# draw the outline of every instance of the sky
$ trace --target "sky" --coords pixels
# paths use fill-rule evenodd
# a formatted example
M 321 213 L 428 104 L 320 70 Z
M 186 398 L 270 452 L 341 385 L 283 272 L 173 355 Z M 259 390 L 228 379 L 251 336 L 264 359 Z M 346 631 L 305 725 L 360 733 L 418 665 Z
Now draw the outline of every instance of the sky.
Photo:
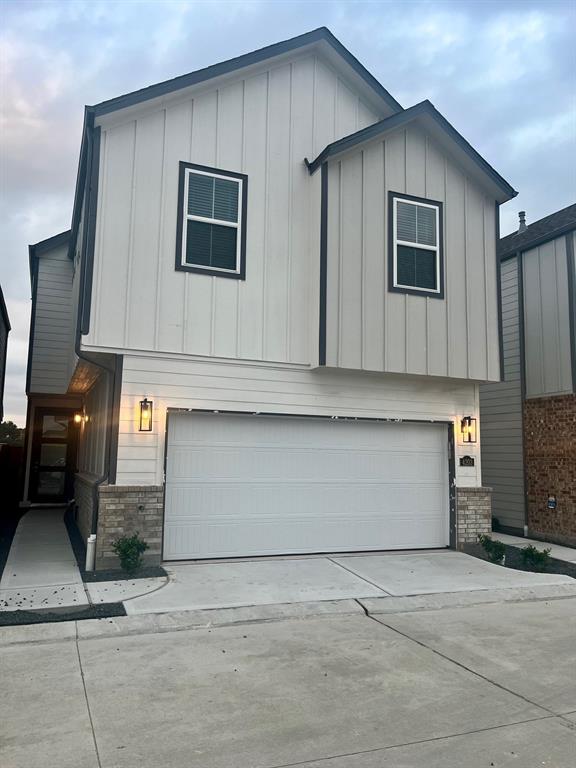
M 326 25 L 405 108 L 427 98 L 521 194 L 501 209 L 501 235 L 516 230 L 518 210 L 526 210 L 528 224 L 576 201 L 576 0 L 471 0 L 366 2 L 255 0 L 197 2 L 193 0 L 0 0 L 0 278 L 11 321 L 3 417 L 24 426 L 26 409 L 25 382 L 30 306 L 30 288 L 27 246 L 70 228 L 84 107 L 215 63 Z

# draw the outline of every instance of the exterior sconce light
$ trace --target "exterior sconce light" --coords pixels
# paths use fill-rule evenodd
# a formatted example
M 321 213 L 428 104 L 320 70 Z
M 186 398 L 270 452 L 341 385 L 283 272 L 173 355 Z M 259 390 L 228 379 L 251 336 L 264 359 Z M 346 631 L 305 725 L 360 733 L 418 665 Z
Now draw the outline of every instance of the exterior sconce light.
M 139 431 L 144 432 L 148 432 L 152 431 L 152 424 L 153 402 L 148 400 L 146 397 L 140 403 L 140 410 Z
M 78 426 L 84 421 L 84 418 L 81 412 L 75 412 L 73 418 L 74 424 Z
M 469 416 L 464 416 L 461 421 L 461 429 L 462 439 L 463 443 L 477 443 L 477 419 Z

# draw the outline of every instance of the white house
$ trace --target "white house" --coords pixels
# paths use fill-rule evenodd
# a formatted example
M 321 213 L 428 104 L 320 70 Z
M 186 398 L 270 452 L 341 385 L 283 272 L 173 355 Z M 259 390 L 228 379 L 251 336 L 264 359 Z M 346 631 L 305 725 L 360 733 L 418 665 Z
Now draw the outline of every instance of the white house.
M 97 566 L 109 565 L 113 538 L 137 530 L 149 542 L 151 559 L 164 560 L 459 546 L 490 527 L 490 490 L 482 487 L 478 415 L 480 382 L 500 381 L 497 237 L 499 206 L 517 193 L 427 101 L 405 110 L 327 30 L 323 28 L 202 70 L 87 108 L 71 230 L 31 247 L 33 306 L 28 383 L 29 409 L 25 502 L 34 503 L 73 502 L 82 535 L 98 534 Z

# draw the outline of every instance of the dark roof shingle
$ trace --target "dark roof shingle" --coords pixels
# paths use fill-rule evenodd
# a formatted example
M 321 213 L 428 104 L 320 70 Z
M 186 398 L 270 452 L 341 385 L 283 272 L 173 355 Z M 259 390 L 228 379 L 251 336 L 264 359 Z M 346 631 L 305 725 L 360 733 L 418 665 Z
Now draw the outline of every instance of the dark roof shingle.
M 576 204 L 572 204 L 531 224 L 522 232 L 515 232 L 505 237 L 500 239 L 498 246 L 498 254 L 501 259 L 519 251 L 524 251 L 539 244 L 553 239 L 571 230 L 576 228 Z

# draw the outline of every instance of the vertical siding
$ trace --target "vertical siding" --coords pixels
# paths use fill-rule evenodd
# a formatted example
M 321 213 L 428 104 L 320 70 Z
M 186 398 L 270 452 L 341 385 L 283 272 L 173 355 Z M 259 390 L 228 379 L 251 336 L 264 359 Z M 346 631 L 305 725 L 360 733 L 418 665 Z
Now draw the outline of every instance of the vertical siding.
M 78 455 L 78 472 L 100 475 L 104 472 L 106 444 L 106 436 L 110 403 L 109 402 L 109 376 L 108 372 L 102 372 L 91 389 L 84 397 L 84 406 L 85 412 L 89 420 L 81 426 L 81 431 Z
M 329 163 L 328 191 L 327 365 L 346 368 L 466 378 L 482 381 L 500 379 L 499 363 L 495 226 L 494 203 L 475 182 L 464 176 L 433 140 L 415 127 L 390 133 Z M 389 190 L 443 202 L 444 229 L 445 299 L 389 292 L 387 282 Z
M 34 324 L 34 341 L 32 350 L 30 391 L 38 393 L 66 393 L 69 381 L 70 349 L 73 345 L 73 337 L 75 322 L 71 299 L 72 294 L 73 264 L 67 257 L 67 247 L 61 247 L 39 257 Z
M 526 398 L 539 397 L 572 392 L 569 306 L 566 240 L 564 236 L 523 253 L 524 309 L 526 379 Z
M 480 386 L 481 450 L 483 484 L 493 488 L 493 514 L 501 524 L 513 528 L 523 529 L 525 519 L 525 505 L 523 455 L 522 391 L 521 372 L 520 327 L 518 264 L 516 257 L 503 262 L 501 270 L 502 330 L 504 361 L 504 381 Z
M 318 256 L 310 217 L 314 187 L 302 160 L 313 157 L 331 141 L 381 119 L 319 58 L 307 55 L 267 69 L 148 113 L 145 105 L 138 117 L 118 125 L 109 117 L 102 127 L 98 224 L 95 252 L 95 286 L 92 325 L 84 343 L 104 347 L 310 364 L 311 338 L 317 335 L 317 283 L 312 283 Z M 248 174 L 248 203 L 246 281 L 239 281 L 174 270 L 179 160 Z

